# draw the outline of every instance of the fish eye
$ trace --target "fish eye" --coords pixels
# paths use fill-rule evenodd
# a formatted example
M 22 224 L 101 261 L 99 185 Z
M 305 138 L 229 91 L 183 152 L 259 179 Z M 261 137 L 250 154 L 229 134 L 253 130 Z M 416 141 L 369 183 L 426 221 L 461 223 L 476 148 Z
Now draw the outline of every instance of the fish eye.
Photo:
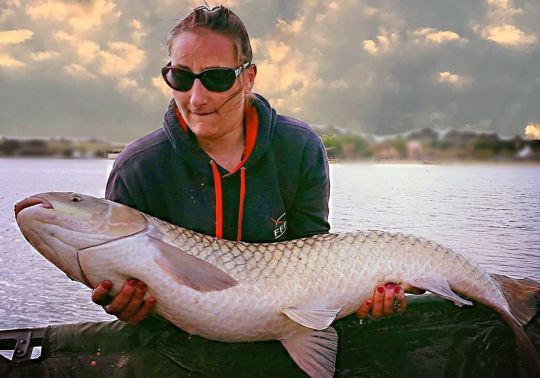
M 72 193 L 69 198 L 72 202 L 78 202 L 82 201 L 82 196 L 76 193 Z

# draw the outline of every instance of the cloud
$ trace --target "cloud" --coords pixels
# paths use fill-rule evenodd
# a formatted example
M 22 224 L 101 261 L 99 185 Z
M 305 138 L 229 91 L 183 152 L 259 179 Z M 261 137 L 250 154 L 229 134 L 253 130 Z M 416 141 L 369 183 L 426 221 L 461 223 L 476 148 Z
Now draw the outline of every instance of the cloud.
M 363 46 L 364 50 L 373 55 L 378 55 L 386 53 L 390 51 L 397 45 L 399 41 L 399 37 L 397 33 L 393 33 L 383 32 L 382 34 L 377 36 L 375 40 L 363 40 Z
M 55 51 L 40 51 L 38 52 L 33 52 L 30 54 L 30 58 L 35 61 L 40 62 L 53 59 L 53 58 L 58 57 L 59 53 Z
M 467 76 L 461 75 L 448 71 L 442 71 L 437 74 L 436 80 L 439 84 L 448 85 L 461 91 L 469 90 L 473 83 L 473 79 Z
M 487 39 L 504 46 L 511 47 L 521 47 L 531 45 L 536 43 L 537 39 L 536 35 L 532 34 L 527 35 L 523 31 L 519 29 L 514 25 L 506 24 L 507 25 L 495 26 L 490 26 L 484 29 L 482 33 L 483 38 Z
M 131 35 L 133 43 L 137 45 L 141 43 L 142 39 L 147 36 L 147 32 L 143 29 L 142 23 L 138 20 L 136 19 L 132 19 L 130 23 L 130 25 L 132 29 Z
M 17 30 L 0 31 L 0 45 L 12 45 L 21 43 L 32 38 L 34 34 L 31 30 L 25 29 L 21 29 Z
M 79 64 L 73 63 L 65 67 L 64 71 L 70 76 L 77 79 L 86 80 L 93 80 L 97 79 L 97 76 L 91 72 L 84 66 Z
M 93 0 L 89 2 L 82 3 L 49 0 L 45 2 L 36 2 L 28 3 L 26 9 L 26 13 L 32 20 L 39 21 L 44 20 L 48 22 L 67 22 L 74 30 L 83 32 L 102 25 L 104 19 L 108 16 L 115 18 L 120 17 L 121 12 L 116 10 L 116 6 L 114 2 L 105 0 Z
M 452 31 L 445 30 L 447 31 L 438 30 L 434 28 L 422 28 L 416 30 L 412 33 L 415 38 L 415 42 L 421 44 L 440 44 L 446 42 L 459 41 L 464 42 L 467 40 L 463 38 L 457 33 Z
M 101 59 L 100 73 L 107 76 L 124 75 L 131 72 L 141 70 L 144 66 L 145 55 L 144 51 L 133 45 L 125 42 L 113 42 L 108 44 L 109 49 L 106 51 L 100 51 L 98 54 Z
M 531 124 L 526 125 L 524 132 L 526 138 L 531 139 L 540 139 L 540 124 L 535 123 L 531 123 Z
M 11 68 L 20 68 L 25 66 L 25 63 L 10 56 L 6 54 L 2 53 L 0 53 L 0 67 Z

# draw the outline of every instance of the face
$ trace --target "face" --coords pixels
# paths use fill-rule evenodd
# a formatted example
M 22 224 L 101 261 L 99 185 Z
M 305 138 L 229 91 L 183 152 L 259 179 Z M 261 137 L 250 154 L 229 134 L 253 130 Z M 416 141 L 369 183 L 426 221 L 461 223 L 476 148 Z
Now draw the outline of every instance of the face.
M 255 67 L 250 67 L 240 74 L 231 88 L 224 92 L 213 92 L 205 88 L 199 79 L 196 79 L 191 89 L 185 92 L 173 90 L 174 99 L 181 114 L 190 129 L 198 139 L 211 140 L 217 140 L 242 127 L 245 99 L 252 89 L 255 77 Z M 208 68 L 223 67 L 236 68 L 240 65 L 233 43 L 229 37 L 203 29 L 183 33 L 175 37 L 171 46 L 171 64 L 180 66 L 196 73 Z

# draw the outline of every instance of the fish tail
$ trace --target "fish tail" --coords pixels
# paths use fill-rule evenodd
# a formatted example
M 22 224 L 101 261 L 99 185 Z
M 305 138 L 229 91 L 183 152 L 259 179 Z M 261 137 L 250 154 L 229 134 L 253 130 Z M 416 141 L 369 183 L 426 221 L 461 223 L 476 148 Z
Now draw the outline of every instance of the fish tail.
M 540 301 L 540 283 L 529 279 L 514 279 L 501 275 L 493 275 L 493 277 L 500 285 L 510 307 L 510 313 L 503 313 L 502 315 L 513 331 L 516 337 L 516 343 L 519 356 L 521 360 L 521 366 L 525 368 L 526 372 L 529 377 L 540 378 L 540 356 L 530 339 L 526 334 L 523 328 L 537 312 Z
M 530 279 L 513 279 L 507 276 L 494 274 L 492 276 L 500 285 L 510 307 L 510 311 L 514 318 L 517 319 L 521 326 L 525 326 L 536 314 L 538 310 L 538 305 L 540 302 L 540 283 Z

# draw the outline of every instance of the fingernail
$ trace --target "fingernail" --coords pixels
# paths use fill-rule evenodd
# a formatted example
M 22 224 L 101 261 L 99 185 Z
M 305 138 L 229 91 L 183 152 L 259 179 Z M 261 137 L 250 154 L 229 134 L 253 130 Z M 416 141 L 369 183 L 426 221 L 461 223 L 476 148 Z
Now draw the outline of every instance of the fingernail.
M 112 288 L 112 282 L 108 281 L 103 281 L 101 284 L 101 285 L 104 289 L 108 290 Z
M 394 290 L 396 294 L 399 294 L 400 293 L 402 289 L 401 290 L 401 286 L 397 285 L 398 286 L 395 286 Z
M 128 283 L 128 285 L 132 287 L 136 286 L 136 281 L 134 280 L 129 280 Z
M 385 285 L 386 289 L 390 290 L 394 289 L 394 284 L 392 283 L 388 283 Z
M 372 304 L 372 300 L 371 299 L 367 299 L 365 302 L 366 305 L 371 306 Z
M 146 287 L 146 285 L 142 282 L 139 281 L 137 284 L 137 287 L 142 290 L 144 290 Z
M 145 300 L 150 304 L 152 304 L 156 303 L 156 299 L 154 297 L 150 297 Z
M 377 292 L 381 294 L 384 293 L 384 288 L 383 286 L 379 286 L 378 288 L 377 286 Z

